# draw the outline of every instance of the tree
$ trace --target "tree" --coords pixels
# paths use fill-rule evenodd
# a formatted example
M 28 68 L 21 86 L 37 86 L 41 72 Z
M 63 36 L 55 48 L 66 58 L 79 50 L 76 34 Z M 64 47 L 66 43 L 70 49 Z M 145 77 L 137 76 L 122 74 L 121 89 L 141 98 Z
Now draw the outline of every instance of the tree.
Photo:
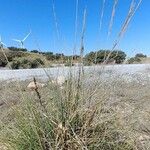
M 26 52 L 28 50 L 26 48 L 22 48 L 12 47 L 8 47 L 9 50 L 14 51 L 21 51 Z
M 55 58 L 54 54 L 52 53 L 54 52 L 46 52 L 42 55 L 45 55 L 47 60 L 54 60 Z
M 118 65 L 119 64 L 123 62 L 125 60 L 126 56 L 125 52 L 124 52 L 120 50 L 118 51 L 113 51 L 112 53 L 112 57 L 115 61 Z
M 85 57 L 85 61 L 89 62 L 90 63 L 94 63 L 95 55 L 96 53 L 92 51 L 93 52 L 88 53 Z
M 143 58 L 147 57 L 147 56 L 141 53 L 138 53 L 134 56 L 139 58 Z
M 96 52 L 91 52 L 85 56 L 85 60 L 91 63 L 101 63 L 105 61 L 107 57 L 107 63 L 111 61 L 112 63 L 113 59 L 117 64 L 123 63 L 122 62 L 125 60 L 126 56 L 125 52 L 124 52 L 120 50 L 111 51 L 109 50 L 100 50 Z
M 31 50 L 32 53 L 39 53 L 39 51 L 37 50 Z
M 55 55 L 55 59 L 58 60 L 62 58 L 63 56 L 64 58 L 64 54 L 62 53 L 56 53 Z
M 138 63 L 142 62 L 140 61 L 142 60 L 138 57 L 131 57 L 128 61 L 129 64 Z

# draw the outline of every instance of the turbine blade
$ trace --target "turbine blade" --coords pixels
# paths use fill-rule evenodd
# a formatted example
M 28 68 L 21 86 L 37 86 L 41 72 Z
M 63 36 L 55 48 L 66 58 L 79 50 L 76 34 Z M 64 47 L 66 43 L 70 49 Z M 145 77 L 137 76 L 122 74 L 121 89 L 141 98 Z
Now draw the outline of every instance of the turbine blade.
M 12 40 L 17 42 L 21 42 L 21 40 L 13 39 Z
M 31 30 L 27 35 L 22 41 L 24 41 L 28 38 L 31 33 Z

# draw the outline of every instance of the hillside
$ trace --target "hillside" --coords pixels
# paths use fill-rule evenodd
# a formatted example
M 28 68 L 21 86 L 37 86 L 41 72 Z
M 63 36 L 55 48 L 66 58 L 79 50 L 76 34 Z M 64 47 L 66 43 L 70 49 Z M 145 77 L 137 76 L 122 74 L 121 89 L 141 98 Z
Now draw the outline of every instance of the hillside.
M 39 66 L 40 64 L 43 65 L 48 65 L 48 62 L 47 62 L 45 57 L 43 55 L 39 54 L 37 54 L 29 52 L 17 51 L 13 51 L 8 49 L 5 49 L 4 48 L 4 53 L 1 51 L 0 54 L 0 67 L 9 67 L 9 65 L 14 69 L 25 68 L 30 68 L 30 64 L 34 68 L 35 65 L 35 68 Z M 8 60 L 7 62 L 6 58 L 5 56 L 6 54 Z M 8 61 L 10 62 L 8 64 Z M 38 62 L 39 60 L 39 64 Z M 4 54 L 5 53 L 5 54 L 4 56 Z M 33 63 L 35 64 L 32 64 Z
M 0 54 L 0 67 L 10 67 L 10 65 L 12 69 L 21 69 L 34 68 L 38 68 L 42 66 L 43 67 L 52 67 L 54 63 L 55 64 L 59 64 L 62 63 L 66 65 L 67 65 L 68 60 L 65 55 L 63 61 L 61 58 L 61 54 L 54 54 L 50 52 L 45 52 L 40 53 L 35 51 L 23 51 L 19 49 L 14 50 L 6 49 L 2 49 L 4 50 L 4 53 L 1 51 Z M 6 59 L 5 54 L 8 58 Z M 9 61 L 9 64 L 8 62 Z
M 35 68 L 48 67 L 67 66 L 74 65 L 78 64 L 79 60 L 80 57 L 77 55 L 71 56 L 67 56 L 62 53 L 62 54 L 57 53 L 55 54 L 52 52 L 40 52 L 36 50 L 29 51 L 26 49 L 22 49 L 14 47 L 10 47 L 8 48 L 3 50 L 5 54 L 5 56 L 1 50 L 0 53 L 0 67 L 6 67 L 14 69 L 22 69 Z M 133 57 L 130 58 L 126 61 L 126 56 L 125 52 L 124 52 L 120 50 L 116 50 L 112 52 L 109 50 L 98 50 L 100 51 L 91 52 L 87 53 L 84 57 L 84 65 L 90 66 L 88 65 L 102 64 L 107 56 L 111 53 L 106 63 L 107 64 L 121 64 L 125 62 L 128 64 L 146 64 L 150 63 L 150 58 L 143 54 L 137 54 Z M 73 60 L 72 64 L 71 61 L 71 60 Z M 7 56 L 7 60 L 6 58 Z

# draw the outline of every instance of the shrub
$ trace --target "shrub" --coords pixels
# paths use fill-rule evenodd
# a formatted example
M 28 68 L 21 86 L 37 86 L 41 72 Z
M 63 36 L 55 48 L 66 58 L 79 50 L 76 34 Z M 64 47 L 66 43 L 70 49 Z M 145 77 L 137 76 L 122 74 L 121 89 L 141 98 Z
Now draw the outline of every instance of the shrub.
M 0 57 L 0 67 L 5 67 L 7 65 L 7 61 L 5 59 L 1 59 Z
M 94 63 L 95 57 L 96 57 L 96 53 L 95 52 L 92 52 L 88 53 L 85 57 L 85 61 L 89 63 Z
M 40 58 L 36 58 L 35 61 L 37 61 L 39 64 L 44 65 L 44 61 Z
M 7 55 L 8 61 L 12 61 L 13 59 L 19 57 L 17 58 L 28 56 L 28 54 L 20 51 L 12 51 L 14 52 L 11 51 L 7 53 Z
M 31 50 L 32 53 L 39 53 L 39 51 L 37 50 Z
M 34 60 L 30 62 L 30 68 L 39 68 L 37 67 L 41 64 L 36 60 Z
M 7 65 L 7 61 L 3 54 L 3 53 L 0 52 L 0 67 L 5 67 Z
M 72 64 L 71 61 L 68 61 L 63 65 L 68 66 L 74 66 L 73 62 Z
M 140 63 L 141 61 L 142 60 L 138 57 L 133 57 L 129 59 L 128 62 L 130 64 L 136 63 Z
M 139 58 L 143 58 L 147 57 L 147 56 L 141 53 L 139 53 L 135 55 L 136 59 L 138 57 Z
M 54 56 L 53 52 L 46 52 L 45 51 L 44 56 L 46 56 L 46 59 L 50 61 L 50 60 L 54 60 L 55 58 L 55 54 Z
M 18 60 L 14 60 L 13 62 L 12 60 L 11 67 L 13 69 L 19 69 L 21 65 L 20 61 Z
M 16 58 L 12 61 L 11 65 L 12 69 L 18 69 L 23 68 L 21 69 L 33 68 L 37 68 L 41 65 L 44 65 L 44 62 L 39 58 L 34 59 L 24 58 L 19 58 L 21 59 Z
M 8 47 L 9 50 L 14 51 L 21 51 L 26 52 L 28 50 L 26 48 L 22 48 L 12 47 Z

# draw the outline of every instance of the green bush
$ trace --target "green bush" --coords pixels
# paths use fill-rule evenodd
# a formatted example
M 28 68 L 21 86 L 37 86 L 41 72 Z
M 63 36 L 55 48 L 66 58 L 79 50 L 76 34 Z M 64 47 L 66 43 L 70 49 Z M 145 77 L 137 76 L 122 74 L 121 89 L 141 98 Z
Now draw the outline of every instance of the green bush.
M 85 61 L 89 62 L 90 63 L 100 63 L 104 62 L 107 57 L 108 57 L 108 61 L 107 59 L 108 62 L 113 59 L 118 64 L 122 63 L 125 59 L 126 57 L 126 55 L 123 51 L 119 50 L 109 51 L 111 50 L 100 50 L 96 52 L 91 52 L 86 55 L 85 57 Z
M 133 57 L 129 59 L 128 62 L 130 64 L 136 63 L 140 63 L 141 61 L 142 60 L 138 57 Z
M 39 53 L 39 51 L 37 50 L 31 50 L 32 53 Z
M 36 61 L 42 65 L 44 65 L 44 63 L 42 59 L 38 58 L 36 58 L 35 61 Z
M 7 63 L 6 59 L 1 59 L 0 57 L 0 67 L 4 67 L 8 64 Z
M 22 51 L 24 52 L 29 51 L 25 48 L 22 48 L 12 47 L 8 47 L 9 50 L 14 51 Z
M 10 61 L 11 61 L 15 58 L 20 57 L 18 58 L 28 56 L 28 54 L 20 51 L 11 51 L 6 54 L 9 62 Z
M 53 52 L 46 52 L 42 55 L 46 56 L 46 59 L 50 61 L 54 60 L 55 58 L 55 54 L 54 56 Z
M 37 68 L 42 65 L 44 65 L 44 62 L 39 58 L 33 59 L 23 58 L 17 59 L 19 58 L 16 58 L 12 61 L 11 65 L 12 69 L 22 69 L 33 68 Z
M 135 57 L 142 58 L 146 58 L 147 56 L 141 53 L 139 53 L 135 55 Z
M 7 65 L 7 61 L 5 57 L 1 51 L 0 54 L 0 67 L 5 67 Z
M 30 68 L 38 68 L 40 65 L 40 63 L 36 60 L 34 60 L 30 62 Z

